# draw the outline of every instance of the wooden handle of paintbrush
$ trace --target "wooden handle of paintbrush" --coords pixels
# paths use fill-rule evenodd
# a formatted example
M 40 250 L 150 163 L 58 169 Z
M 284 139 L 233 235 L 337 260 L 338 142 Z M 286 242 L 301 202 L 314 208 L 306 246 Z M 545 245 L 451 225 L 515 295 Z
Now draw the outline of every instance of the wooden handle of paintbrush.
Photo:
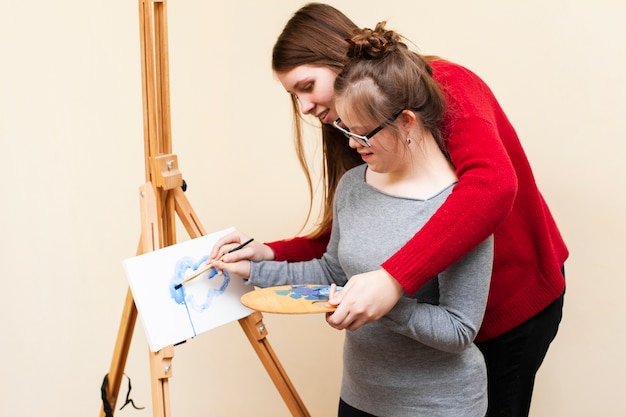
M 175 287 L 177 289 L 179 288 L 190 281 L 194 279 L 213 268 L 212 266 L 208 265 L 207 266 L 203 268 L 198 270 L 188 277 Z

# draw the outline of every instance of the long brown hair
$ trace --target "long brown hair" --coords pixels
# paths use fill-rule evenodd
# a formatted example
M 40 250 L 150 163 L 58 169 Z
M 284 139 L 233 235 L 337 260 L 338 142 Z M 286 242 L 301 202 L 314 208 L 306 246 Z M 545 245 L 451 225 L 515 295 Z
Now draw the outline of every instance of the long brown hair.
M 287 23 L 273 47 L 272 62 L 272 70 L 277 73 L 287 72 L 300 65 L 311 65 L 328 67 L 339 73 L 345 64 L 348 45 L 347 41 L 358 27 L 344 14 L 330 5 L 319 3 L 309 3 L 298 10 Z M 340 178 L 346 171 L 363 162 L 358 154 L 351 149 L 342 134 L 331 126 L 322 125 L 322 150 L 323 154 L 322 181 L 322 209 L 320 221 L 308 236 L 312 238 L 318 237 L 329 228 L 332 222 L 333 203 L 335 190 Z M 292 96 L 295 135 L 294 140 L 297 156 L 306 178 L 309 187 L 310 205 L 305 224 L 310 220 L 314 195 L 311 174 L 306 155 L 302 131 L 303 117 L 296 97 Z

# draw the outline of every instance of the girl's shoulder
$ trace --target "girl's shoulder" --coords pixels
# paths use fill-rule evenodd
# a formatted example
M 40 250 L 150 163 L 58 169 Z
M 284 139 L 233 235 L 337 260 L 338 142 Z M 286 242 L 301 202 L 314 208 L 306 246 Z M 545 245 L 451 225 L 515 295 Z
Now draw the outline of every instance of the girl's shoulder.
M 367 163 L 362 164 L 352 168 L 345 173 L 341 179 L 341 181 L 353 183 L 358 182 L 365 182 L 365 174 L 367 167 Z
M 364 163 L 349 170 L 343 175 L 339 181 L 336 191 L 337 195 L 338 194 L 346 190 L 354 189 L 360 184 L 365 184 L 365 175 L 367 164 Z

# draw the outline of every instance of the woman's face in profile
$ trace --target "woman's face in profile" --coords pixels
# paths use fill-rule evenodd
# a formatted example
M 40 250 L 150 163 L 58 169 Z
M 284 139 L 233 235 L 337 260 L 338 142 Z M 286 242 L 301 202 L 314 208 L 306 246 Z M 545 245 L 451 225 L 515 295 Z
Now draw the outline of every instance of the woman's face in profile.
M 307 65 L 300 65 L 286 72 L 276 73 L 277 77 L 287 92 L 297 98 L 302 114 L 316 116 L 323 124 L 331 124 L 338 117 L 334 107 L 334 82 L 337 76 L 336 72 L 328 67 Z

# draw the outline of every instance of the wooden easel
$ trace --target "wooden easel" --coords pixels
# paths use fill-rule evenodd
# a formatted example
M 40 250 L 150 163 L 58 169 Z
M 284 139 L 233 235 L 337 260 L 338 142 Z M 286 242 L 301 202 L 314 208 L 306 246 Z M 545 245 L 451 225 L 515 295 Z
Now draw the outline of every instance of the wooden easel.
M 146 183 L 140 187 L 141 235 L 138 254 L 146 253 L 176 243 L 175 217 L 176 213 L 192 239 L 206 234 L 184 193 L 185 186 L 179 169 L 176 155 L 172 154 L 169 97 L 169 77 L 166 9 L 166 0 L 138 0 L 140 21 L 141 53 Z M 238 321 L 293 416 L 309 417 L 309 414 L 266 338 L 267 332 L 260 313 L 256 312 Z M 120 326 L 109 372 L 106 398 L 111 410 L 115 408 L 137 316 L 137 310 L 129 287 L 127 293 Z M 171 415 L 169 400 L 169 379 L 172 375 L 173 345 L 156 352 L 149 352 L 153 403 L 153 416 L 158 417 L 167 417 Z M 100 413 L 101 417 L 106 416 L 103 403 Z

